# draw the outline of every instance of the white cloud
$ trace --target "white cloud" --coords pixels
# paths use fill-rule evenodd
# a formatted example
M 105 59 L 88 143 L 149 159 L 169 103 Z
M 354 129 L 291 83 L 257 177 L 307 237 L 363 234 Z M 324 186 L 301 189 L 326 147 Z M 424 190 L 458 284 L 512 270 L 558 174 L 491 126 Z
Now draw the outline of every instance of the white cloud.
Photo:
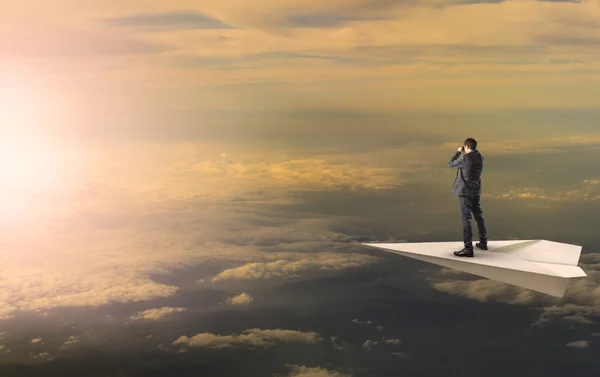
M 202 333 L 194 335 L 190 338 L 186 336 L 182 336 L 173 342 L 174 345 L 183 344 L 187 344 L 192 347 L 223 348 L 235 347 L 237 345 L 242 345 L 266 347 L 274 346 L 278 343 L 300 342 L 303 343 L 317 343 L 323 340 L 318 333 L 281 329 L 257 329 L 248 329 L 239 334 L 223 335 L 219 335 L 211 333 Z
M 310 367 L 302 365 L 287 365 L 291 370 L 288 377 L 349 377 L 349 375 L 343 374 L 339 372 L 335 371 L 328 370 L 320 367 Z
M 365 321 L 357 319 L 353 319 L 352 322 L 352 323 L 359 324 L 372 324 L 372 321 L 368 320 Z
M 40 338 L 36 338 L 32 339 L 30 343 L 33 344 L 37 344 L 42 342 L 42 339 Z
M 134 321 L 139 320 L 158 320 L 175 313 L 182 312 L 186 310 L 185 308 L 163 307 L 159 308 L 156 308 L 138 312 L 131 316 L 130 320 Z
M 574 348 L 588 348 L 589 346 L 589 341 L 581 340 L 572 342 L 566 344 L 566 346 Z
M 235 305 L 250 305 L 253 301 L 253 297 L 248 294 L 244 292 L 236 296 L 230 297 L 226 299 L 226 303 L 228 304 Z
M 401 340 L 399 339 L 385 339 L 387 340 L 383 340 L 383 342 L 389 344 L 393 344 L 398 345 L 396 344 L 401 344 Z
M 299 277 L 306 274 L 323 271 L 338 271 L 351 268 L 362 267 L 373 263 L 380 260 L 378 258 L 363 254 L 346 254 L 326 252 L 320 253 L 288 253 L 290 254 L 280 253 L 277 255 L 267 255 L 266 258 L 271 259 L 278 259 L 271 262 L 259 262 L 249 263 L 239 267 L 225 270 L 218 274 L 211 279 L 213 283 L 224 280 L 246 280 Z

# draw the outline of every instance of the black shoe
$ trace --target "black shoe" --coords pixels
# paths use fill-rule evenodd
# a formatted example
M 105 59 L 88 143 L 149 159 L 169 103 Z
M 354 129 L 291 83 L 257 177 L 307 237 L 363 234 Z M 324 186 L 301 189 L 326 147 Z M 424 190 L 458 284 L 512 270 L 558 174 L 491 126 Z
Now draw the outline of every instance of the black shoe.
M 474 252 L 473 249 L 469 249 L 463 248 L 462 250 L 453 252 L 455 253 L 453 254 L 460 257 L 472 257 L 474 256 Z
M 482 244 L 478 242 L 477 244 L 476 242 L 476 247 L 482 250 L 488 250 L 487 244 Z

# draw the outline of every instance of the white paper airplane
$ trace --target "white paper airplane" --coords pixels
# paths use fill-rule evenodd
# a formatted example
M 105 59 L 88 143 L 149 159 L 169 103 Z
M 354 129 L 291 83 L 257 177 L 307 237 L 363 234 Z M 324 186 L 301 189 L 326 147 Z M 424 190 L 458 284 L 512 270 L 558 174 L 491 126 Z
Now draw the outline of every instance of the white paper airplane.
M 363 243 L 363 245 L 374 247 L 390 252 L 468 273 L 558 297 L 562 297 L 567 287 L 569 279 L 587 276 L 583 270 L 577 266 L 581 252 L 582 246 L 543 240 L 525 240 L 487 241 L 488 250 L 480 250 L 475 248 L 475 257 L 457 257 L 452 253 L 463 248 L 463 242 L 384 243 Z

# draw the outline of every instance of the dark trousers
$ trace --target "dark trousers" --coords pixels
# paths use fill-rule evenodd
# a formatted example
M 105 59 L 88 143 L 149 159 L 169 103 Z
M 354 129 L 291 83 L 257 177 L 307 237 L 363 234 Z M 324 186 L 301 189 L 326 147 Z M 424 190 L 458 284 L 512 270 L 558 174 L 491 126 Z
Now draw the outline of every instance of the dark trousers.
M 477 223 L 480 243 L 487 246 L 487 235 L 484 220 L 482 213 L 480 196 L 467 196 L 459 195 L 459 199 L 462 213 L 463 233 L 464 246 L 468 249 L 473 249 L 472 240 L 473 237 L 471 223 L 471 212 L 472 212 Z

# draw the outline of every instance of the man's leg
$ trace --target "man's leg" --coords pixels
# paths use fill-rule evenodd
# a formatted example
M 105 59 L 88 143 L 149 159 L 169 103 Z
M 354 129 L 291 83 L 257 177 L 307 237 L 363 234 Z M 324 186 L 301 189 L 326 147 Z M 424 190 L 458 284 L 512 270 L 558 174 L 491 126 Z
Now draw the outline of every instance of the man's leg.
M 464 247 L 469 250 L 473 250 L 472 240 L 471 213 L 472 209 L 471 201 L 472 203 L 472 198 L 468 196 L 464 196 L 460 195 L 459 198 L 461 207 L 463 228 L 463 235 Z
M 478 197 L 474 197 L 472 208 L 473 214 L 475 219 L 477 223 L 480 243 L 481 245 L 486 246 L 487 244 L 487 233 L 485 225 L 484 218 L 482 215 L 481 200 L 480 196 L 476 196 Z

